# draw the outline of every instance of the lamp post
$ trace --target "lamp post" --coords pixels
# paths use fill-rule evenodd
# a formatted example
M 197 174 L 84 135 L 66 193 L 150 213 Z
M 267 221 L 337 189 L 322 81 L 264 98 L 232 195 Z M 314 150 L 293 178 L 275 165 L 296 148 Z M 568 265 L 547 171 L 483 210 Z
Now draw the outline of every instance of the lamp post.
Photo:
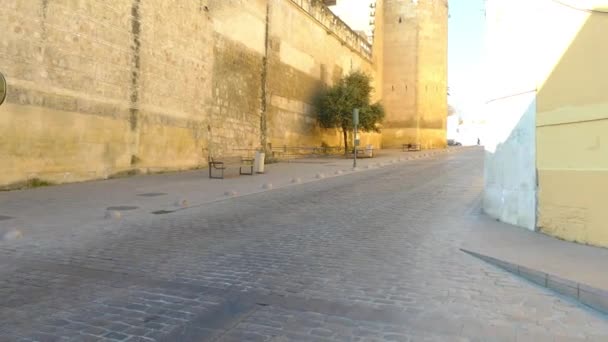
M 353 108 L 353 120 L 354 136 L 353 134 L 354 140 L 353 144 L 354 146 L 354 151 L 353 168 L 357 168 L 357 147 L 359 142 L 357 138 L 357 131 L 359 120 L 359 108 L 355 108 L 354 110 Z

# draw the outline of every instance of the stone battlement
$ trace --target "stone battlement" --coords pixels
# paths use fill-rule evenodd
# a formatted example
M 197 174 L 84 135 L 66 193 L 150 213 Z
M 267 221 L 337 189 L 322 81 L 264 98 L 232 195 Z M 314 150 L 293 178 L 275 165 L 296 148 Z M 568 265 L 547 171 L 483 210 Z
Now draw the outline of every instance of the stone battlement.
M 289 1 L 313 18 L 318 23 L 326 29 L 328 33 L 333 35 L 345 45 L 355 52 L 359 53 L 366 58 L 371 60 L 372 54 L 372 46 L 368 41 L 353 30 L 337 16 L 320 0 L 287 0 Z

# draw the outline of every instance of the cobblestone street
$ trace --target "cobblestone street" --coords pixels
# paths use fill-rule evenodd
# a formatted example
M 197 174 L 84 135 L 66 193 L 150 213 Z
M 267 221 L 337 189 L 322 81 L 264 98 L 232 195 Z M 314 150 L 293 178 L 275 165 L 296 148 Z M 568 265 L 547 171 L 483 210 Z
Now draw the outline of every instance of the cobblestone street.
M 163 215 L 151 215 L 122 220 L 121 224 L 82 235 L 47 231 L 43 242 L 34 235 L 0 244 L 0 341 L 536 341 L 608 341 L 608 317 L 494 267 L 459 251 L 480 215 L 483 153 L 481 149 L 465 150 L 326 179 L 319 181 L 211 203 Z M 70 232 L 78 227 L 65 227 Z

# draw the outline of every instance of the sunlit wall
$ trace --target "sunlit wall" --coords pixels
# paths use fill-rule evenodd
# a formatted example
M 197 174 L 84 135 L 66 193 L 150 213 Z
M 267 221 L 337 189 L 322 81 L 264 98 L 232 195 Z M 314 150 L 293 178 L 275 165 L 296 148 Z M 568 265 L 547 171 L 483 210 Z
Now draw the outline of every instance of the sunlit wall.
M 485 133 L 486 154 L 484 207 L 487 213 L 504 221 L 531 229 L 535 228 L 564 239 L 604 246 L 608 246 L 608 212 L 602 208 L 608 201 L 608 147 L 604 141 L 608 139 L 608 48 L 605 35 L 608 31 L 608 1 L 506 0 L 489 0 L 487 7 L 488 29 L 487 56 L 487 115 L 489 126 Z
M 537 228 L 544 232 L 567 240 L 608 247 L 608 212 L 605 208 L 608 203 L 608 39 L 608 1 L 579 1 L 571 3 L 572 7 L 553 5 L 545 11 L 553 19 L 549 25 L 544 25 L 542 48 L 547 56 L 544 77 L 539 85 L 537 119 L 537 163 L 539 183 Z

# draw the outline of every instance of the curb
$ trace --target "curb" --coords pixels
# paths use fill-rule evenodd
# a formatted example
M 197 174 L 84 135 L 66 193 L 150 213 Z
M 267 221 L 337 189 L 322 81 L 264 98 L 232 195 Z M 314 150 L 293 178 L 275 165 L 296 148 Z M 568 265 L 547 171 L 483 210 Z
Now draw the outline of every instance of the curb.
M 608 314 L 608 291 L 590 286 L 586 284 L 567 279 L 548 273 L 484 255 L 461 248 L 461 251 L 484 261 L 506 271 L 521 277 L 543 287 L 547 288 L 567 297 L 574 299 L 585 305 L 605 314 Z
M 209 204 L 229 201 L 238 198 L 264 193 L 270 191 L 281 190 L 326 180 L 355 174 L 361 172 L 377 170 L 386 166 L 393 166 L 407 163 L 414 160 L 422 159 L 458 151 L 454 150 L 444 149 L 438 149 L 430 152 L 425 156 L 419 155 L 418 157 L 414 156 L 406 158 L 400 161 L 392 161 L 386 165 L 370 167 L 371 163 L 367 168 L 347 169 L 343 169 L 341 173 L 331 173 L 327 176 L 321 172 L 312 177 L 304 179 L 299 177 L 293 178 L 287 183 L 280 184 L 276 186 L 270 183 L 264 183 L 253 192 L 249 192 L 241 193 L 233 189 L 229 189 L 223 192 L 221 196 L 199 202 L 194 202 L 190 203 L 185 199 L 182 200 L 188 205 L 176 205 L 180 203 L 175 203 L 171 206 L 160 207 L 156 210 L 141 212 L 145 214 L 152 214 L 150 216 L 175 214 L 180 212 L 193 210 Z M 113 217 L 110 213 L 103 216 L 107 219 L 112 218 L 117 220 L 124 216 L 119 213 Z M 0 242 L 2 242 L 2 233 L 0 230 Z
M 362 172 L 376 170 L 385 166 L 394 165 L 411 161 L 417 159 L 422 159 L 448 153 L 455 152 L 447 149 L 436 149 L 424 156 L 420 155 L 411 157 L 413 159 L 405 159 L 400 162 L 395 162 L 385 165 L 372 167 L 371 164 L 364 168 L 359 167 L 351 172 L 343 172 L 339 174 L 333 173 L 328 176 L 322 173 L 318 173 L 314 176 L 306 179 L 299 178 L 292 178 L 290 182 L 286 184 L 281 184 L 276 186 L 272 186 L 268 188 L 261 186 L 260 190 L 243 194 L 233 190 L 224 191 L 224 196 L 198 203 L 193 203 L 187 207 L 180 207 L 175 209 L 163 210 L 163 209 L 152 211 L 152 214 L 160 215 L 176 213 L 182 211 L 200 207 L 209 204 L 262 193 L 269 191 L 279 190 L 287 188 L 339 177 L 351 175 L 357 172 Z

